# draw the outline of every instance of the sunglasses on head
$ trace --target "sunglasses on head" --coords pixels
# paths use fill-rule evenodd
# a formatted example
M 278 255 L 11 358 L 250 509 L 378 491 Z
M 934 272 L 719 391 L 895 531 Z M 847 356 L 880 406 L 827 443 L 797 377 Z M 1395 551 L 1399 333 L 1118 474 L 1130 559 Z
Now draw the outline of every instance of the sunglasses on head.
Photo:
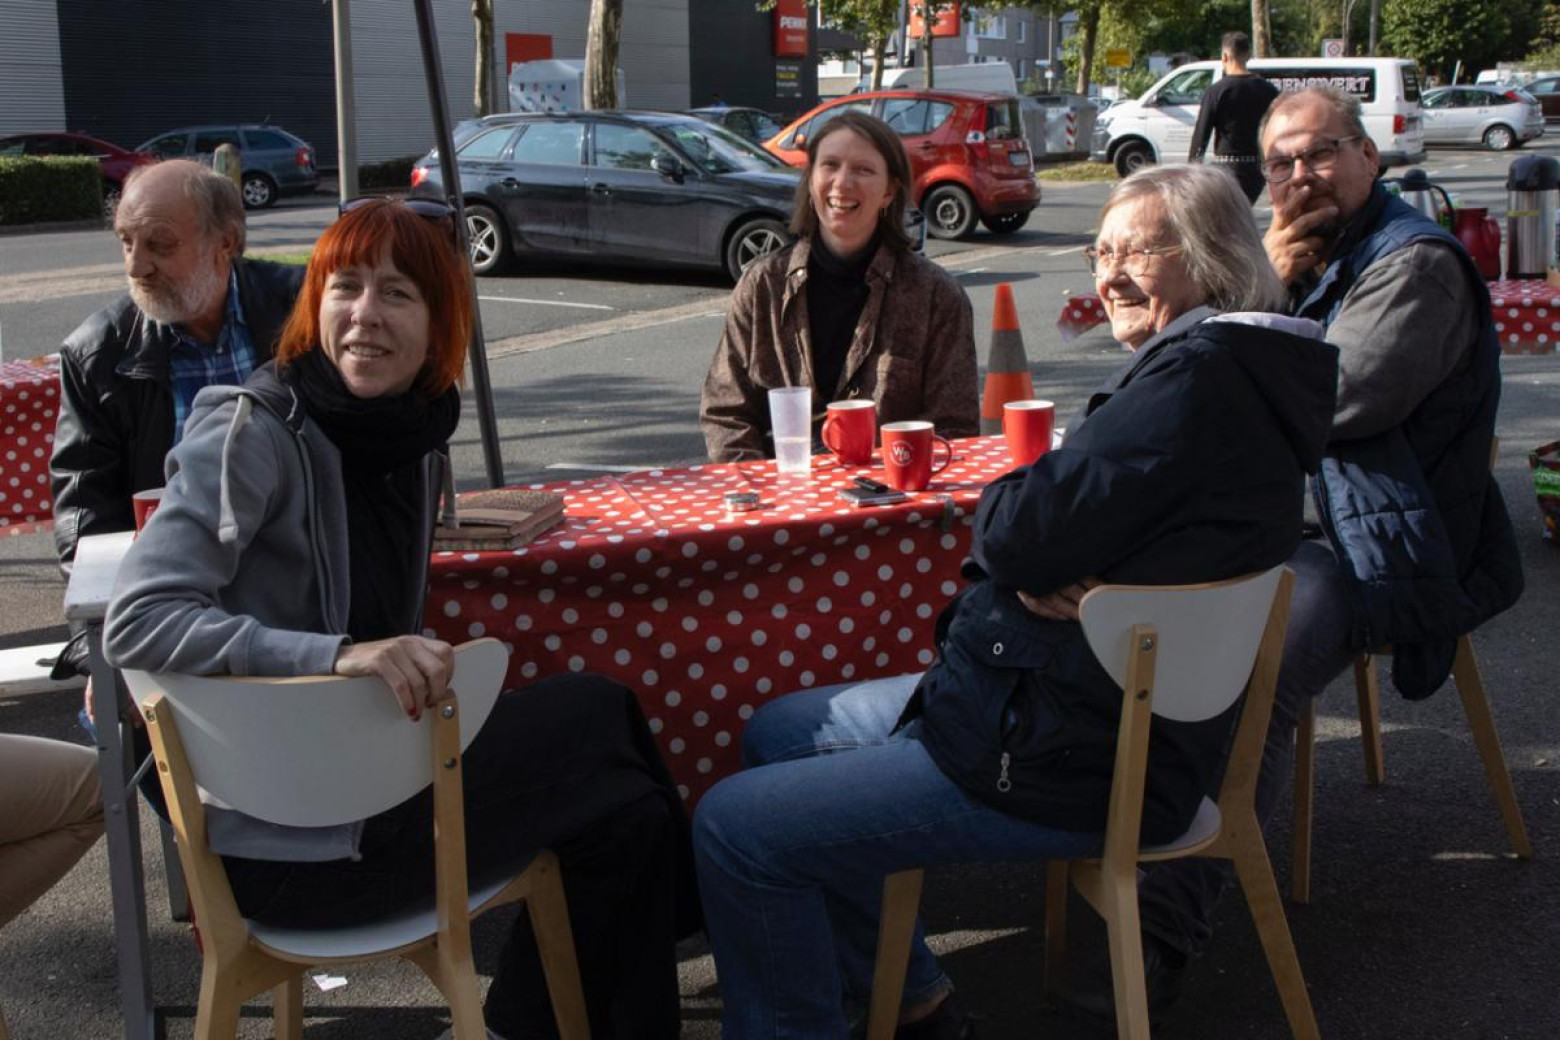
M 460 247 L 455 224 L 456 209 L 451 205 L 441 200 L 426 198 L 395 198 L 387 196 L 374 195 L 355 198 L 339 204 L 338 214 L 342 215 L 376 205 L 400 205 L 426 220 L 445 225 L 458 252 Z

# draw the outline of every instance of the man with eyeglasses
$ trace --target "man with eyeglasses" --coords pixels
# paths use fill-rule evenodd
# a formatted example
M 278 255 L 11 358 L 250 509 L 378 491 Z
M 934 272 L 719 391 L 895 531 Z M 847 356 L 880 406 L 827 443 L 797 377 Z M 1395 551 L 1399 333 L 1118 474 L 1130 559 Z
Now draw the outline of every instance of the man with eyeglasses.
M 244 259 L 246 224 L 241 196 L 230 180 L 195 161 L 170 160 L 132 172 L 116 212 L 113 228 L 122 248 L 128 294 L 90 317 L 67 338 L 61 349 L 61 402 L 51 463 L 55 541 L 62 567 L 68 571 L 81 536 L 132 529 L 131 494 L 164 485 L 163 459 L 179 438 L 194 395 L 206 385 L 241 384 L 254 368 L 267 361 L 300 289 L 304 267 Z M 84 647 L 77 632 L 53 669 L 56 679 L 86 671 Z
M 1359 101 L 1330 87 L 1284 94 L 1268 111 L 1261 133 L 1273 218 L 1264 241 L 1271 263 L 1290 290 L 1291 314 L 1320 321 L 1339 352 L 1338 393 L 1327 457 L 1313 483 L 1307 518 L 1313 534 L 1289 561 L 1297 574 L 1283 661 L 1256 797 L 1258 814 L 1265 823 L 1289 780 L 1295 721 L 1303 704 L 1339 676 L 1362 649 L 1393 646 L 1393 685 L 1410 700 L 1432 695 L 1448 676 L 1457 638 L 1515 603 L 1524 584 L 1514 533 L 1489 462 L 1500 388 L 1500 355 L 1486 286 L 1460 242 L 1378 184 L 1379 157 L 1360 120 Z M 1185 859 L 1154 868 L 1140 884 L 1140 908 L 1151 1016 L 1159 1016 L 1179 993 L 1183 968 L 1209 941 L 1213 907 L 1233 876 L 1229 861 Z M 1108 986 L 1075 993 L 1072 1002 L 1102 1017 L 1114 1017 Z

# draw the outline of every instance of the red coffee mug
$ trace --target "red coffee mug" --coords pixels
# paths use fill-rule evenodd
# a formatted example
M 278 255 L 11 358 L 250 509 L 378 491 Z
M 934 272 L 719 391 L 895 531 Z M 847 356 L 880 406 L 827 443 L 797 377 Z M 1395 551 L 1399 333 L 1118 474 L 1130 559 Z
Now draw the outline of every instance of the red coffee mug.
M 821 435 L 824 445 L 835 454 L 842 465 L 861 466 L 870 464 L 876 435 L 875 403 L 870 400 L 848 400 L 828 403 Z
M 1040 400 L 1021 400 L 1004 403 L 1002 427 L 1013 462 L 1018 466 L 1029 465 L 1050 450 L 1053 441 L 1054 425 L 1054 402 Z
M 884 466 L 888 484 L 901 491 L 920 491 L 926 489 L 932 476 L 946 468 L 952 461 L 953 452 L 950 441 L 934 433 L 933 423 L 924 421 L 907 421 L 886 424 L 881 429 Z M 933 466 L 933 455 L 938 442 L 948 453 L 939 466 Z
M 135 492 L 132 496 L 132 507 L 136 532 L 139 533 L 160 504 L 164 491 L 162 487 Z

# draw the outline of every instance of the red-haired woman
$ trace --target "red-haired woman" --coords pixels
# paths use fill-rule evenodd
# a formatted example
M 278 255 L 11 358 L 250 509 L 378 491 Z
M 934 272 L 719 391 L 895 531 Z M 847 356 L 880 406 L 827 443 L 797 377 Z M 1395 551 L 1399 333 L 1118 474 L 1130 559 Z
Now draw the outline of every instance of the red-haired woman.
M 125 559 L 106 625 L 106 650 L 116 665 L 154 671 L 242 675 L 371 674 L 384 678 L 411 719 L 443 696 L 454 663 L 450 645 L 419 635 L 442 453 L 459 420 L 459 380 L 472 321 L 468 266 L 453 245 L 453 217 L 438 203 L 360 200 L 320 238 L 274 362 L 258 369 L 243 387 L 211 387 L 197 395 L 182 442 L 169 457 L 166 497 Z M 674 906 L 687 863 L 681 806 L 631 692 L 596 676 L 571 676 L 503 694 L 464 761 L 469 870 L 478 879 L 550 846 L 560 857 L 594 1036 L 676 1037 L 678 1032 Z M 209 817 L 210 845 L 222 855 L 243 914 L 276 925 L 358 923 L 402 909 L 432 891 L 431 796 L 428 790 L 395 809 L 349 827 L 285 831 L 233 813 Z M 488 1024 L 499 1036 L 547 1035 L 552 1014 L 526 915 L 518 917 L 487 997 Z

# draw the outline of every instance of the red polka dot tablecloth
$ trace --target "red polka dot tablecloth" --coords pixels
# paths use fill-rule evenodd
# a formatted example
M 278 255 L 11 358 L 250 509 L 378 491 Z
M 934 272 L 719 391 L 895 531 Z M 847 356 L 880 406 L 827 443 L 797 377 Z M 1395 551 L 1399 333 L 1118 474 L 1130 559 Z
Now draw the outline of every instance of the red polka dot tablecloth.
M 1064 342 L 1071 340 L 1097 325 L 1107 321 L 1100 299 L 1094 295 L 1069 296 L 1064 302 L 1062 311 L 1056 322 L 1056 326 Z
M 1503 354 L 1552 354 L 1560 343 L 1560 287 L 1552 286 L 1542 280 L 1521 280 L 1489 282 L 1496 330 Z
M 26 534 L 50 523 L 52 516 L 52 500 L 48 469 L 59 402 L 59 372 L 57 355 L 44 358 L 0 364 L 0 536 Z
M 931 663 L 934 620 L 960 586 L 957 568 L 967 553 L 975 503 L 984 484 L 1012 467 L 1002 437 L 955 441 L 955 461 L 907 504 L 854 508 L 837 496 L 856 474 L 883 476 L 880 466 L 849 470 L 820 455 L 809 477 L 779 476 L 770 462 L 659 470 L 531 487 L 558 491 L 568 500 L 564 523 L 516 550 L 435 553 L 425 618 L 428 633 L 452 642 L 492 635 L 511 647 L 508 683 L 513 686 L 551 675 L 587 671 L 605 674 L 635 689 L 685 798 L 694 801 L 718 779 L 739 769 L 739 739 L 744 721 L 766 700 L 795 690 L 921 670 Z M 759 491 L 764 505 L 755 512 L 728 513 L 722 497 L 729 491 Z

